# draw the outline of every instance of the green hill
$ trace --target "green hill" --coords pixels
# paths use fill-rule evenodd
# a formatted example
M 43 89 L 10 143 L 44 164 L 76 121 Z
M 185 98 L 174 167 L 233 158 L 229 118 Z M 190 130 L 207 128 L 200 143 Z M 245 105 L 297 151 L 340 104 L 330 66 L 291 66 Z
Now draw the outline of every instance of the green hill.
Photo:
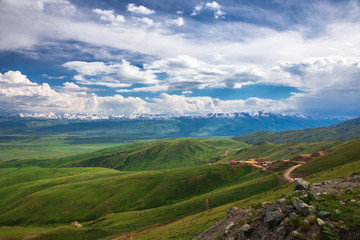
M 336 147 L 329 153 L 323 156 L 318 157 L 308 162 L 302 166 L 296 169 L 296 172 L 305 172 L 310 175 L 316 173 L 323 171 L 345 164 L 357 161 L 360 161 L 360 139 L 355 139 L 355 140 L 348 142 Z
M 0 162 L 0 167 L 21 167 L 36 166 L 48 168 L 49 167 L 56 167 L 64 165 L 68 166 L 91 166 L 106 167 L 130 170 L 161 169 L 189 166 L 193 166 L 206 163 L 210 161 L 217 161 L 229 154 L 231 154 L 238 150 L 248 146 L 247 144 L 238 142 L 230 139 L 204 138 L 175 138 L 173 139 L 157 140 L 127 144 L 122 145 L 85 153 L 73 155 L 67 157 L 51 158 L 14 159 Z M 127 168 L 121 168 L 119 158 L 125 164 L 129 164 Z M 78 163 L 71 165 L 72 162 Z
M 259 131 L 247 134 L 234 137 L 232 139 L 237 141 L 242 142 L 249 144 L 255 144 L 259 142 L 264 142 L 264 141 L 273 143 L 278 144 L 289 142 L 311 142 L 328 141 L 347 140 L 351 140 L 355 138 L 360 136 L 360 125 L 348 125 L 350 126 L 330 127 L 315 128 L 300 130 L 292 130 L 279 132 L 265 131 Z
M 352 119 L 347 121 L 343 121 L 338 123 L 336 123 L 330 126 L 333 127 L 338 127 L 347 126 L 360 125 L 360 117 L 358 118 Z
M 216 145 L 224 146 L 224 141 L 216 140 L 218 141 L 207 140 L 203 142 L 198 140 L 190 139 L 170 140 L 162 140 L 161 142 L 151 143 L 138 147 L 89 158 L 81 161 L 68 164 L 67 166 L 78 167 L 103 167 L 112 168 L 120 170 L 150 170 L 167 169 L 188 166 L 194 166 L 208 163 L 211 161 L 216 162 L 224 158 L 230 152 L 229 148 L 221 147 L 216 147 Z
M 275 175 L 258 170 L 253 170 L 247 166 L 240 167 L 218 164 L 219 165 L 191 167 L 168 170 L 139 172 L 120 172 L 112 169 L 94 168 L 71 168 L 49 169 L 42 168 L 0 169 L 0 226 L 50 226 L 67 225 L 71 222 L 77 220 L 88 225 L 125 232 L 164 221 L 172 220 L 250 196 L 270 189 L 278 185 Z M 104 221 L 98 222 L 94 220 L 105 216 Z
M 267 142 L 263 142 L 240 150 L 235 154 L 228 157 L 227 160 L 245 160 L 257 158 L 264 158 L 268 160 L 275 161 L 289 159 L 293 158 L 301 154 L 312 154 L 313 152 L 327 150 L 344 142 L 338 141 L 324 141 L 326 142 L 304 143 L 294 142 L 279 144 L 275 144 Z

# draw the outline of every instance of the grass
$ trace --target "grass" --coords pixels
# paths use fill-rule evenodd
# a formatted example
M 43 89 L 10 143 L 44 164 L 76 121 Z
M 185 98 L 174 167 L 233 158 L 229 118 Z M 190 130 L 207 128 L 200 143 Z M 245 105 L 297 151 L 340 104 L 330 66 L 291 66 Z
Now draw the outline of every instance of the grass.
M 20 160 L 33 158 L 42 159 L 56 158 L 68 156 L 77 154 L 86 153 L 92 151 L 106 148 L 118 145 L 123 142 L 105 142 L 100 139 L 96 142 L 88 142 L 80 144 L 72 144 L 69 139 L 78 137 L 62 136 L 34 136 L 16 135 L 11 136 L 0 136 L 0 162 L 3 162 L 11 160 Z
M 212 160 L 217 161 L 223 158 L 228 154 L 232 154 L 240 149 L 249 146 L 246 144 L 237 142 L 229 139 L 195 138 L 178 138 L 162 140 L 156 140 L 119 145 L 94 151 L 88 151 L 92 148 L 97 148 L 104 145 L 68 145 L 73 147 L 61 154 L 68 155 L 72 151 L 74 153 L 89 148 L 86 152 L 79 154 L 74 154 L 69 156 L 59 157 L 54 153 L 50 158 L 51 152 L 60 152 L 68 146 L 60 142 L 55 142 L 50 139 L 42 138 L 41 142 L 37 137 L 35 140 L 28 140 L 30 145 L 28 147 L 35 153 L 30 155 L 29 151 L 21 151 L 18 159 L 14 159 L 0 162 L 0 167 L 25 167 L 29 166 L 50 167 L 56 167 L 73 162 L 79 162 L 73 166 L 88 166 L 107 167 L 128 170 L 163 169 L 197 165 L 206 163 Z M 36 158 L 30 158 L 22 159 L 21 156 L 43 156 Z M 19 145 L 14 142 L 14 151 L 19 149 Z M 7 157 L 0 152 L 0 158 L 8 159 Z M 47 143 L 43 145 L 39 144 L 43 141 Z
M 351 140 L 355 138 L 360 136 L 360 125 L 352 125 L 344 126 L 346 125 L 338 127 L 330 127 L 312 128 L 300 130 L 292 130 L 279 132 L 265 131 L 260 131 L 254 132 L 247 134 L 234 137 L 232 139 L 237 141 L 242 142 L 249 144 L 255 144 L 259 142 L 270 142 L 276 144 L 291 142 L 309 142 L 330 141 L 347 140 Z
M 185 205 L 182 211 L 172 214 L 167 214 L 170 218 L 184 216 L 192 212 L 206 209 L 201 207 L 208 194 L 212 195 L 210 207 L 217 206 L 226 202 L 230 202 L 239 197 L 235 195 L 239 190 L 235 186 L 239 184 L 249 184 L 259 178 L 272 176 L 260 171 L 253 172 L 250 167 L 235 167 L 224 165 L 214 165 L 212 166 L 202 166 L 159 171 L 137 172 L 120 172 L 109 169 L 85 168 L 55 169 L 28 168 L 18 169 L 1 169 L 1 178 L 0 223 L 4 225 L 64 223 L 76 220 L 83 221 L 93 220 L 107 214 L 134 211 L 140 211 L 148 209 L 177 204 L 188 201 L 192 204 Z M 247 192 L 260 191 L 264 188 L 252 186 L 252 190 Z M 270 186 L 277 184 L 274 176 Z M 190 212 L 190 205 L 194 206 Z M 217 193 L 221 190 L 222 194 Z
M 226 153 L 226 149 L 212 146 L 193 139 L 186 139 L 188 140 L 169 141 L 165 140 L 157 143 L 152 143 L 122 151 L 118 151 L 110 154 L 102 155 L 92 158 L 86 159 L 82 161 L 73 163 L 67 166 L 98 167 L 105 167 L 123 170 L 154 170 L 175 168 L 179 167 L 192 166 L 209 163 L 211 161 L 217 161 L 223 158 Z
M 344 142 L 341 141 L 325 141 L 327 142 L 304 143 L 295 142 L 279 144 L 274 144 L 265 142 L 248 147 L 242 149 L 235 154 L 229 157 L 225 160 L 245 160 L 257 158 L 264 158 L 268 160 L 275 161 L 294 158 L 295 157 L 302 154 L 310 154 L 317 151 L 322 151 L 327 149 L 331 149 L 331 148 Z
M 310 175 L 323 171 L 348 163 L 358 161 L 360 160 L 360 139 L 355 139 L 355 140 L 348 142 L 336 147 L 333 151 L 323 156 L 318 157 L 308 162 L 302 166 L 296 169 L 296 172 L 305 172 Z
M 292 192 L 293 188 L 293 183 L 288 183 L 265 192 L 245 199 L 211 209 L 200 213 L 185 217 L 179 220 L 154 229 L 145 233 L 134 236 L 134 240 L 160 240 L 171 239 L 175 240 L 192 239 L 224 218 L 226 213 L 230 207 L 244 208 L 250 206 L 255 206 L 267 201 L 276 201 L 280 196 L 284 194 L 289 196 Z M 328 196 L 324 196 L 326 201 L 322 201 L 322 208 L 333 213 L 336 209 L 340 209 L 341 216 L 335 215 L 333 217 L 338 217 L 350 225 L 359 224 L 359 218 L 355 219 L 351 216 L 359 215 L 359 205 L 354 204 L 347 209 L 345 205 L 339 206 L 339 198 L 330 195 Z M 305 178 L 311 182 L 315 182 L 342 177 L 351 176 L 360 169 L 360 161 L 354 161 L 356 162 L 349 163 L 323 171 Z M 355 199 L 359 193 L 360 189 L 357 189 L 353 194 L 349 194 L 346 197 Z

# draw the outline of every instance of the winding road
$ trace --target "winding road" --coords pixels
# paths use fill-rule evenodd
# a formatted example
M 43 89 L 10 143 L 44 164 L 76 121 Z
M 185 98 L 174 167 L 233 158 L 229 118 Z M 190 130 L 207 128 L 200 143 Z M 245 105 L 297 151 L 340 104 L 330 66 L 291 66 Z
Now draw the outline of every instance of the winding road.
M 293 166 L 286 170 L 286 171 L 283 176 L 284 176 L 285 179 L 290 182 L 294 181 L 294 179 L 290 177 L 290 175 L 294 169 L 295 169 L 303 165 L 306 162 L 299 162 L 299 164 Z

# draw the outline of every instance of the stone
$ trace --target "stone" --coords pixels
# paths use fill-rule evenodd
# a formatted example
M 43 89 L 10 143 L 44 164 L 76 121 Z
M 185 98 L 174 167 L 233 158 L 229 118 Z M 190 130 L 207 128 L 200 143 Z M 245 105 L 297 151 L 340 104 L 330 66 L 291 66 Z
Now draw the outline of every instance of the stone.
M 274 210 L 270 211 L 266 211 L 263 221 L 264 221 L 264 225 L 269 228 L 269 227 L 278 225 L 286 216 L 287 215 L 283 213 L 279 210 Z
M 294 207 L 291 205 L 284 205 L 286 206 L 281 206 L 280 208 L 283 213 L 285 214 L 289 214 L 294 211 Z
M 353 193 L 352 189 L 348 189 L 344 192 L 347 194 L 352 194 Z
M 328 217 L 332 214 L 330 212 L 322 211 L 321 211 L 318 213 L 319 217 L 324 218 Z
M 301 178 L 295 178 L 295 185 L 293 191 L 300 190 L 307 190 L 309 187 L 309 182 L 306 181 Z
M 277 200 L 276 205 L 279 206 L 286 205 L 286 199 L 285 198 L 281 198 Z
M 317 223 L 320 227 L 321 226 L 325 225 L 325 223 L 321 218 L 317 218 Z
M 307 216 L 316 212 L 316 207 L 312 205 L 311 206 L 307 205 L 307 204 L 298 198 L 297 197 L 293 197 L 292 199 L 293 205 L 298 212 L 305 216 Z
M 71 227 L 72 226 L 79 228 L 83 228 L 83 226 L 77 221 L 75 221 L 71 223 Z
M 339 214 L 340 212 L 340 210 L 339 209 L 335 209 L 335 213 Z
M 240 230 L 246 233 L 250 232 L 254 229 L 248 224 L 244 224 L 241 228 Z
M 349 200 L 353 203 L 355 203 L 357 201 L 354 199 Z

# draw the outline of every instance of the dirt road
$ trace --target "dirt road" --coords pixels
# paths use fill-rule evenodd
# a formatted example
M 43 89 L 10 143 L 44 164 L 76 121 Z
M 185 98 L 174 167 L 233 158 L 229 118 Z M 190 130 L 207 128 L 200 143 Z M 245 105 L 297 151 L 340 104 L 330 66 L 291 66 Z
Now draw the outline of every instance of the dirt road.
M 290 182 L 294 181 L 294 179 L 290 177 L 291 172 L 295 169 L 303 165 L 305 163 L 302 163 L 298 164 L 289 168 L 290 169 L 287 169 L 283 176 L 284 176 L 285 179 Z

